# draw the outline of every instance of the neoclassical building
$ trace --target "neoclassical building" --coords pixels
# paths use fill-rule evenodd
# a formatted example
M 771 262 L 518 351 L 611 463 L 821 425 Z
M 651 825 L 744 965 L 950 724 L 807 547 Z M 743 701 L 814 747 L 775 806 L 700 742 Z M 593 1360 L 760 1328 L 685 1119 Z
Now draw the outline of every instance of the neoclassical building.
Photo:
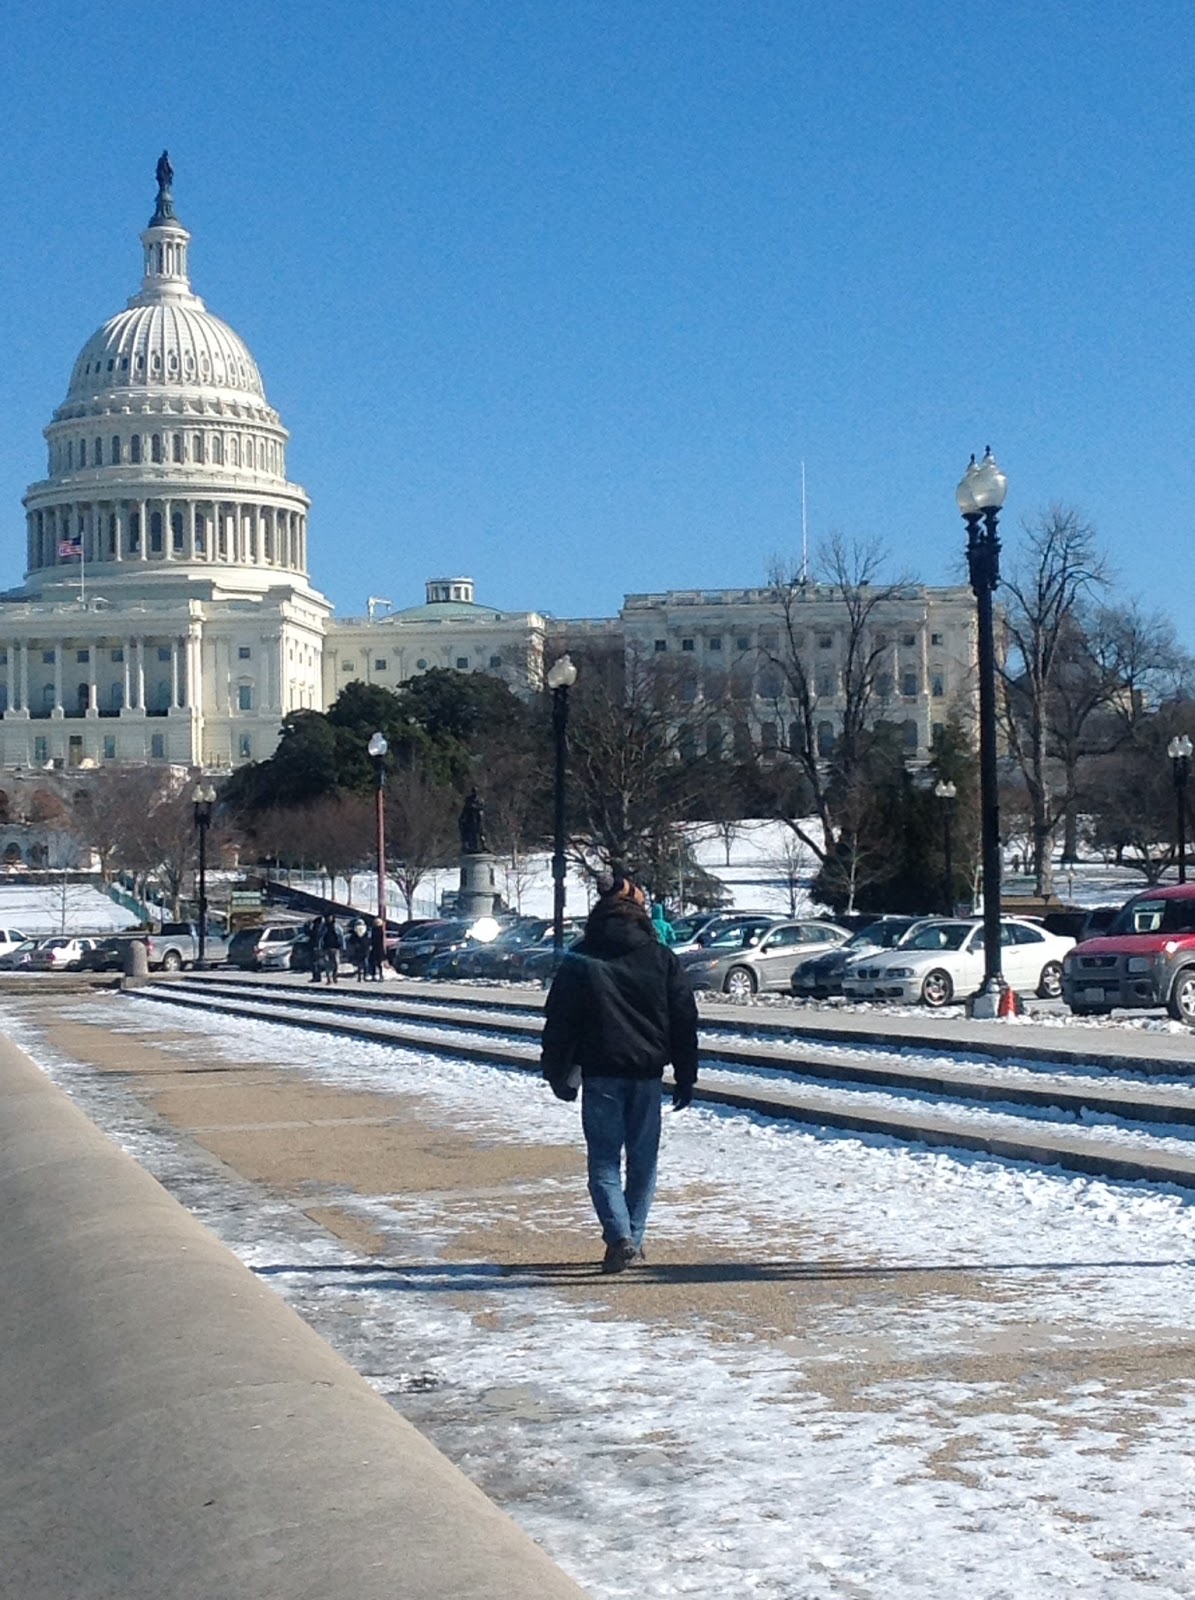
M 138 292 L 87 341 L 74 364 L 66 396 L 46 428 L 47 474 L 26 492 L 26 572 L 22 587 L 3 595 L 0 613 L 0 765 L 76 765 L 145 759 L 219 768 L 270 754 L 281 718 L 291 708 L 323 705 L 322 643 L 331 605 L 308 581 L 307 495 L 286 477 L 287 431 L 267 399 L 259 370 L 244 342 L 192 292 L 189 273 L 190 235 L 174 213 L 169 162 L 159 161 L 157 204 L 141 240 L 143 272 Z

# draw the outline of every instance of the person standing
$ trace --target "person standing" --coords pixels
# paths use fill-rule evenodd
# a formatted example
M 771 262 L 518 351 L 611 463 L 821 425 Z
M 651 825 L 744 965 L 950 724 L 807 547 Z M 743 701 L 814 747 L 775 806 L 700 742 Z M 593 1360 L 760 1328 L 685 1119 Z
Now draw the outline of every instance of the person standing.
M 324 973 L 329 985 L 338 982 L 339 953 L 344 949 L 344 939 L 332 913 L 328 912 L 324 916 L 318 938 Z
M 381 917 L 375 917 L 369 930 L 368 975 L 371 980 L 383 981 L 385 957 L 385 925 Z
M 697 1015 L 694 995 L 674 953 L 658 940 L 646 910 L 644 890 L 619 873 L 600 896 L 587 921 L 584 938 L 565 955 L 547 995 L 541 1059 L 543 1075 L 559 1100 L 572 1101 L 582 1093 L 582 1124 L 587 1150 L 588 1187 L 606 1247 L 600 1270 L 618 1274 L 643 1257 L 643 1241 L 656 1183 L 664 1068 L 670 1061 L 674 1071 L 673 1110 L 684 1110 L 692 1101 L 698 1068 Z

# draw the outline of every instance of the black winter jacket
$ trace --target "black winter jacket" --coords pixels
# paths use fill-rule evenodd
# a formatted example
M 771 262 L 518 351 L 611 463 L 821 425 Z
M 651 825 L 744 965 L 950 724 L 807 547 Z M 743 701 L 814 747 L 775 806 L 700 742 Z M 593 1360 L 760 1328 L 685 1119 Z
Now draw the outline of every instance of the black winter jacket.
M 697 1077 L 697 1013 L 693 992 L 673 952 L 658 942 L 646 913 L 629 901 L 599 902 L 589 917 L 584 938 L 565 955 L 547 997 L 542 1043 L 543 1077 L 562 1086 L 578 1068 L 582 1076 L 660 1077 L 667 1062 L 672 1062 L 677 1084 L 692 1085 Z

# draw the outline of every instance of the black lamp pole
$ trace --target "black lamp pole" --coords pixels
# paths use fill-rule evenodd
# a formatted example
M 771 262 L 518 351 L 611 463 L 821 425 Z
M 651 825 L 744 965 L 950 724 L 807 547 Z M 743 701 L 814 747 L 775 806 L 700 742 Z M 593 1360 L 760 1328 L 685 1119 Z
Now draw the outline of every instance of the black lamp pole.
M 555 750 L 553 883 L 553 954 L 558 960 L 563 949 L 566 869 L 565 854 L 565 801 L 567 730 L 569 710 L 569 692 L 576 679 L 576 668 L 567 654 L 559 658 L 548 671 L 546 681 L 553 695 L 553 726 Z
M 957 789 L 954 783 L 939 779 L 934 789 L 934 793 L 942 803 L 943 816 L 944 872 L 944 913 L 948 916 L 954 916 L 955 899 L 952 848 L 952 821 Z
M 374 765 L 375 785 L 375 815 L 377 894 L 377 914 L 385 925 L 387 909 L 386 904 L 385 827 L 384 805 L 385 760 L 388 749 L 388 742 L 379 730 L 371 736 L 367 748 Z
M 977 466 L 974 456 L 957 490 L 957 502 L 967 527 L 967 554 L 970 582 L 977 604 L 977 633 L 979 708 L 981 845 L 984 915 L 984 980 L 980 992 L 996 1008 L 1005 986 L 1001 960 L 1001 858 L 996 737 L 996 660 L 992 597 L 999 581 L 999 553 L 998 520 L 1008 482 L 996 463 L 989 448 Z
M 212 817 L 212 809 L 216 797 L 214 788 L 209 784 L 200 783 L 195 786 L 192 797 L 194 821 L 198 834 L 198 935 L 196 967 L 201 970 L 205 967 L 206 947 L 206 935 L 208 911 L 206 889 L 206 840 Z
M 1190 768 L 1190 760 L 1194 747 L 1189 736 L 1182 734 L 1171 739 L 1167 750 L 1172 762 L 1172 773 L 1176 798 L 1178 884 L 1186 884 L 1186 805 L 1185 798 Z

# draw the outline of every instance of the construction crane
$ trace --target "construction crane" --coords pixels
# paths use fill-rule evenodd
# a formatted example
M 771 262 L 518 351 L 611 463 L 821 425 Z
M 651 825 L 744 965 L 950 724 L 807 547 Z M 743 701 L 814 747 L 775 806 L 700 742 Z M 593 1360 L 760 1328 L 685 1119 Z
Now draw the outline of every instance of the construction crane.
M 375 612 L 378 607 L 384 607 L 389 610 L 393 610 L 393 603 L 388 599 L 371 595 L 367 600 L 367 608 L 369 620 L 373 621 L 375 617 Z

